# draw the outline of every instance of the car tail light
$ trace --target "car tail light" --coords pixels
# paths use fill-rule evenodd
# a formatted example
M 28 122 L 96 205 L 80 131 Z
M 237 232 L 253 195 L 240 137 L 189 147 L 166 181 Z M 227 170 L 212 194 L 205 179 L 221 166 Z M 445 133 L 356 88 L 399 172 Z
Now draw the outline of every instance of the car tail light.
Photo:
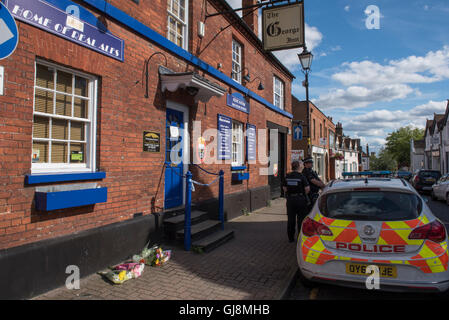
M 415 179 L 414 180 L 416 183 L 419 182 L 419 176 L 415 176 Z
M 331 230 L 325 225 L 313 220 L 308 217 L 306 217 L 302 225 L 302 232 L 304 235 L 309 237 L 314 235 L 318 235 L 331 236 L 333 235 Z
M 444 225 L 442 224 L 437 220 L 433 221 L 433 222 L 417 228 L 413 230 L 410 234 L 408 238 L 411 239 L 427 239 L 438 243 L 444 241 L 446 238 L 446 231 Z

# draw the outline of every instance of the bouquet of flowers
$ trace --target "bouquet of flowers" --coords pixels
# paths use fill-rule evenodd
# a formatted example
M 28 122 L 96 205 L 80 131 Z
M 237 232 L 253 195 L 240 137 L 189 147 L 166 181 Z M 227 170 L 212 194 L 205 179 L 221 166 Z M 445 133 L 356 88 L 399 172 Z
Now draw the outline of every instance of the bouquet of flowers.
M 163 251 L 161 247 L 156 245 L 149 249 L 145 248 L 140 255 L 137 255 L 133 256 L 133 261 L 136 262 L 143 263 L 147 265 L 154 266 L 161 266 L 169 260 L 171 256 L 171 250 L 169 250 Z

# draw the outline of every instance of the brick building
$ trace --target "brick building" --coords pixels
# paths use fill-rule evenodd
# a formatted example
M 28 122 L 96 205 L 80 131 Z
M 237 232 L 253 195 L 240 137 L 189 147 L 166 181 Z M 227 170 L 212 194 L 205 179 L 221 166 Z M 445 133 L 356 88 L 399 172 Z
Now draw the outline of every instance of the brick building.
M 293 126 L 301 125 L 303 134 L 302 140 L 295 140 L 292 135 L 292 150 L 302 150 L 304 157 L 312 156 L 314 163 L 314 168 L 323 181 L 328 181 L 334 178 L 334 171 L 331 166 L 330 159 L 330 151 L 335 140 L 335 125 L 332 121 L 332 118 L 328 117 L 316 106 L 311 101 L 307 112 L 307 101 L 299 101 L 296 97 L 292 96 Z M 329 136 L 332 138 L 330 142 Z
M 0 96 L 0 250 L 0 272 L 12 276 L 0 279 L 0 297 L 28 297 L 65 282 L 65 265 L 80 265 L 81 277 L 127 257 L 141 248 L 158 229 L 166 212 L 185 206 L 184 174 L 189 170 L 196 181 L 206 184 L 215 179 L 191 163 L 201 163 L 201 155 L 217 161 L 200 165 L 209 172 L 225 171 L 225 215 L 227 219 L 264 206 L 270 198 L 280 195 L 281 178 L 284 174 L 291 147 L 288 130 L 291 126 L 291 83 L 294 77 L 271 53 L 265 52 L 257 34 L 257 11 L 245 11 L 244 21 L 234 12 L 206 18 L 206 14 L 228 11 L 232 8 L 223 0 L 168 0 L 158 1 L 50 0 L 40 1 L 8 0 L 6 4 L 17 20 L 20 38 L 16 51 L 0 63 L 5 70 L 4 95 Z M 197 185 L 192 195 L 193 203 L 206 208 L 217 207 L 218 182 L 209 187 Z M 253 135 L 257 142 L 245 138 L 248 129 L 274 130 L 276 143 L 259 143 L 264 134 Z M 27 273 L 19 267 L 32 261 L 33 272 Z M 221 135 L 204 134 L 206 129 L 218 129 Z M 264 158 L 275 153 L 278 160 L 269 162 Z M 21 284 L 10 282 L 22 276 Z M 261 174 L 261 169 L 268 169 L 268 175 Z M 248 0 L 243 5 L 256 3 Z M 195 131 L 200 125 L 199 136 Z

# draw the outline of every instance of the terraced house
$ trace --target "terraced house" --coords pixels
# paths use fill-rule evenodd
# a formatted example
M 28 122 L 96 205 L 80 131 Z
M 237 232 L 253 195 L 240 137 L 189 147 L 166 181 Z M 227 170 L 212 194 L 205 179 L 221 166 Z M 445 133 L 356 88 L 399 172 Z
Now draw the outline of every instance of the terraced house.
M 425 144 L 424 155 L 424 168 L 429 169 L 438 170 L 443 174 L 449 173 L 449 100 L 444 114 L 434 114 L 434 118 L 426 120 L 425 135 L 424 140 Z
M 216 219 L 220 184 L 213 182 L 220 170 L 224 171 L 224 215 L 229 219 L 266 205 L 268 200 L 280 195 L 281 178 L 286 172 L 291 146 L 291 83 L 294 77 L 271 53 L 264 51 L 258 36 L 258 9 L 243 10 L 243 19 L 223 0 L 164 0 L 160 1 L 134 0 L 4 0 L 17 22 L 20 37 L 16 52 L 0 62 L 4 69 L 4 91 L 0 99 L 0 273 L 9 275 L 0 279 L 0 298 L 27 298 L 65 283 L 67 265 L 78 265 L 82 277 L 117 262 L 140 250 L 161 229 L 166 218 L 183 210 L 186 203 L 185 176 L 189 170 L 197 184 L 191 198 L 196 207 L 205 210 L 209 221 Z M 269 133 L 257 134 L 272 128 L 274 140 L 264 139 Z M 244 7 L 255 4 L 256 0 L 243 0 Z M 218 130 L 219 134 L 205 134 L 208 129 Z M 267 157 L 275 153 L 277 160 L 269 162 Z

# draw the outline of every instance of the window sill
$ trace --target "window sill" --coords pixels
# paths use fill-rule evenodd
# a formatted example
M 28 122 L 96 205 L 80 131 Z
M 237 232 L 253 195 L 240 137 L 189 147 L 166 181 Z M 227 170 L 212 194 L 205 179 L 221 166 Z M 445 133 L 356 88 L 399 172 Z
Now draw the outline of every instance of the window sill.
M 30 185 L 46 183 L 62 182 L 73 181 L 90 180 L 103 179 L 107 176 L 105 172 L 80 172 L 78 173 L 74 173 L 52 174 L 31 174 L 25 176 L 25 184 Z
M 35 209 L 41 211 L 48 211 L 91 205 L 107 202 L 107 190 L 106 186 L 101 188 L 94 188 L 77 190 L 73 190 L 54 192 L 36 192 L 35 197 Z

